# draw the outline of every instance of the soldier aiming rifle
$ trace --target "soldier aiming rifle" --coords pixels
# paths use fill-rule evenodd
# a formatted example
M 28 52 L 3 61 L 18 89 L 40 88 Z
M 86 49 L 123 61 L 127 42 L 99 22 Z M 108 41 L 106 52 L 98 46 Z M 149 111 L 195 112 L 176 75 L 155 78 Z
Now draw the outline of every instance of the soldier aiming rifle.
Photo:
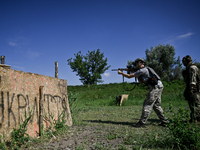
M 137 58 L 133 63 L 136 68 L 132 73 L 128 74 L 125 73 L 119 69 L 118 70 L 118 74 L 120 74 L 124 77 L 128 78 L 132 78 L 134 77 L 138 78 L 138 79 L 141 84 L 143 83 L 151 88 L 150 89 L 150 90 L 146 97 L 145 101 L 144 99 L 142 114 L 140 119 L 139 122 L 132 126 L 137 127 L 145 127 L 146 121 L 147 121 L 152 109 L 156 112 L 157 116 L 160 118 L 161 122 L 160 126 L 165 126 L 169 123 L 163 113 L 163 109 L 161 107 L 161 96 L 163 89 L 163 85 L 160 79 L 160 78 L 153 69 L 149 67 L 145 67 L 145 63 L 144 59 L 140 58 Z M 127 71 L 131 71 L 133 70 L 129 70 Z

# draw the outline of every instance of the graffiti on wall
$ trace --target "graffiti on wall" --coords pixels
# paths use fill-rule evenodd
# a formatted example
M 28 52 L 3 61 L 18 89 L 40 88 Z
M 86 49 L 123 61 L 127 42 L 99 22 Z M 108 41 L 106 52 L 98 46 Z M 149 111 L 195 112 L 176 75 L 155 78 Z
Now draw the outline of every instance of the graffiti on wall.
M 43 120 L 44 128 L 48 127 L 49 122 L 46 122 L 45 118 L 51 118 L 51 115 L 54 115 L 54 119 L 58 119 L 58 117 L 63 111 L 67 120 L 67 125 L 72 125 L 71 115 L 68 102 L 67 87 L 67 81 L 65 80 L 55 78 L 31 73 L 25 73 L 21 71 L 11 70 L 13 69 L 3 70 L 0 66 L 0 126 L 0 133 L 6 132 L 8 134 L 15 128 L 19 127 L 20 123 L 22 123 L 25 118 L 25 111 L 27 114 L 32 111 L 32 117 L 31 117 L 27 132 L 30 135 L 37 136 L 39 131 L 39 127 L 41 121 L 40 119 L 40 115 L 43 114 Z M 40 87 L 44 87 L 42 91 L 41 92 Z M 43 113 L 40 113 L 41 109 L 42 107 Z
M 34 115 L 30 121 L 31 123 L 34 117 L 34 116 L 38 117 L 38 102 L 37 104 L 38 99 L 36 96 L 34 100 L 34 104 L 31 109 L 30 107 L 29 102 L 30 102 L 29 97 L 28 95 L 18 94 L 13 93 L 12 92 L 11 97 L 9 92 L 5 92 L 1 91 L 0 94 L 1 94 L 0 97 L 1 98 L 0 102 L 1 118 L 0 122 L 3 123 L 5 119 L 3 118 L 7 117 L 5 115 L 5 102 L 7 102 L 7 106 L 8 106 L 7 110 L 8 114 L 7 113 L 8 121 L 7 123 L 9 127 L 10 125 L 11 120 L 14 121 L 15 126 L 20 123 L 21 118 L 22 114 L 20 114 L 22 109 L 24 109 L 28 107 L 29 110 L 32 109 L 33 109 L 33 113 Z M 56 104 L 57 108 L 59 108 L 59 104 L 61 105 L 63 110 L 67 113 L 66 101 L 65 96 L 63 99 L 61 96 L 48 94 L 44 94 L 44 103 L 46 100 L 48 107 L 48 108 L 47 112 L 50 118 L 51 109 L 50 104 L 52 103 Z M 18 105 L 18 110 L 17 112 L 13 111 L 13 103 L 17 103 Z M 57 109 L 59 115 L 59 109 Z M 7 95 L 6 97 L 5 99 L 5 94 Z M 17 121 L 18 119 L 18 123 Z M 16 118 L 17 117 L 19 118 Z

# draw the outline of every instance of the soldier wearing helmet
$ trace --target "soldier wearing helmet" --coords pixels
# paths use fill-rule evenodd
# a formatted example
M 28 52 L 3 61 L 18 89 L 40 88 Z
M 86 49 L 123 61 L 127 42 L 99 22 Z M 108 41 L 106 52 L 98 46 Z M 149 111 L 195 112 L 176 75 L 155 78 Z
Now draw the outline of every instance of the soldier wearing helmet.
M 192 60 L 191 56 L 187 55 L 184 57 L 183 57 L 182 61 L 183 65 L 187 68 L 182 73 L 184 80 L 186 84 L 186 87 L 184 92 L 184 96 L 185 98 L 188 102 L 189 107 L 191 112 L 190 113 L 190 122 L 199 122 L 200 120 L 200 79 L 200 71 L 198 67 L 194 64 L 192 64 Z
M 118 74 L 122 74 L 123 76 L 127 78 L 131 78 L 135 77 L 139 79 L 140 84 L 144 83 L 146 85 L 150 87 L 150 90 L 146 97 L 145 101 L 144 99 L 142 114 L 140 119 L 139 122 L 134 125 L 134 127 L 145 127 L 145 125 L 147 121 L 152 109 L 156 112 L 157 116 L 160 118 L 161 122 L 161 124 L 159 125 L 165 126 L 168 122 L 166 118 L 163 113 L 163 109 L 161 107 L 161 96 L 163 89 L 163 85 L 160 79 L 160 78 L 153 69 L 149 67 L 145 67 L 145 60 L 141 58 L 137 58 L 134 62 L 133 64 L 135 65 L 138 70 L 137 71 L 130 74 L 123 73 L 122 71 L 118 70 Z

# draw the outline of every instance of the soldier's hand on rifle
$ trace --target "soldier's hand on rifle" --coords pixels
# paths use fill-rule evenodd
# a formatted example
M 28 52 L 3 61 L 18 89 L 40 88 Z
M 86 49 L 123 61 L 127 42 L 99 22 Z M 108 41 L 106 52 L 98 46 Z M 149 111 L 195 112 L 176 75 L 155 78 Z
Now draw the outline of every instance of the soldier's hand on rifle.
M 118 69 L 118 74 L 123 74 L 123 71 L 119 70 Z
M 119 70 L 118 69 L 118 74 L 123 74 L 123 72 Z

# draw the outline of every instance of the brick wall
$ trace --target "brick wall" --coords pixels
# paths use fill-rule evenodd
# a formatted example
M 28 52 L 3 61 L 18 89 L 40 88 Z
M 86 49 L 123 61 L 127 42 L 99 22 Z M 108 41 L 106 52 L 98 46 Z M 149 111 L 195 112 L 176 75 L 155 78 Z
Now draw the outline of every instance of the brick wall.
M 28 130 L 27 132 L 30 136 L 35 137 L 39 136 L 39 132 L 41 123 L 44 125 L 44 129 L 49 125 L 49 121 L 41 121 L 40 116 L 42 115 L 50 118 L 50 114 L 54 116 L 54 119 L 58 119 L 59 113 L 60 115 L 63 111 L 66 115 L 67 123 L 68 127 L 72 125 L 72 120 L 69 105 L 67 91 L 67 81 L 60 79 L 42 75 L 20 71 L 15 70 L 6 68 L 0 66 L 0 134 L 5 134 L 7 139 L 13 129 L 14 128 L 18 128 L 24 117 L 25 112 L 33 111 L 33 115 L 29 123 Z

